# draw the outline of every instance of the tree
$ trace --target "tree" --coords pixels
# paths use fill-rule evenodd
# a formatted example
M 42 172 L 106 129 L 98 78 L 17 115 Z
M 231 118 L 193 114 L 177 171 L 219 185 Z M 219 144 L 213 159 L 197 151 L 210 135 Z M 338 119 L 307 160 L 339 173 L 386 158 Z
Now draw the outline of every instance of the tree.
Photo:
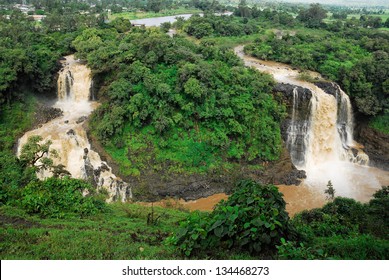
M 319 4 L 311 4 L 309 9 L 306 9 L 300 10 L 298 17 L 300 21 L 302 21 L 308 27 L 313 28 L 317 28 L 321 26 L 322 24 L 322 20 L 327 17 L 327 11 Z
M 119 33 L 124 33 L 130 31 L 132 27 L 132 25 L 130 21 L 121 17 L 115 19 L 109 23 L 109 25 L 116 29 Z
M 42 141 L 42 136 L 34 135 L 29 137 L 26 144 L 22 148 L 20 156 L 20 159 L 24 166 L 29 167 L 33 167 L 39 170 L 45 170 L 50 169 L 53 165 L 53 160 L 48 157 L 49 151 L 53 156 L 57 156 L 56 150 L 50 150 L 50 145 L 53 143 L 49 140 L 43 143 L 39 143 Z
M 149 0 L 147 3 L 147 9 L 156 13 L 158 13 L 161 9 L 162 11 L 163 5 L 163 1 L 161 0 Z
M 246 17 L 244 18 L 251 17 L 251 11 L 249 7 L 247 5 L 246 0 L 241 0 L 238 6 L 238 15 L 241 17 Z
M 290 239 L 294 238 L 295 230 L 290 224 L 288 214 L 285 209 L 286 204 L 281 194 L 275 186 L 271 185 L 261 185 L 251 180 L 243 180 L 237 184 L 235 192 L 229 197 L 227 201 L 222 201 L 216 206 L 214 211 L 207 216 L 199 216 L 196 212 L 188 217 L 187 221 L 181 224 L 181 230 L 176 237 L 176 245 L 188 256 L 195 253 L 206 253 L 217 254 L 217 249 L 236 249 L 240 251 L 246 251 L 253 255 L 257 255 L 264 251 L 268 253 L 275 250 L 276 245 L 280 243 L 281 238 Z
M 333 201 L 335 197 L 335 189 L 333 187 L 331 180 L 329 180 L 327 186 L 327 190 L 326 188 L 325 192 L 327 195 L 327 199 Z

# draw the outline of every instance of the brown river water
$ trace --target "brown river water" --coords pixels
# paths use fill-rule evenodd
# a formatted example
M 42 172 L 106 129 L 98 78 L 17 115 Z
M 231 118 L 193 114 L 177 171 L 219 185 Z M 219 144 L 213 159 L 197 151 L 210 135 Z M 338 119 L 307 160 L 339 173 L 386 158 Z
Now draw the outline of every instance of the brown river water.
M 306 170 L 307 178 L 298 186 L 293 185 L 289 186 L 282 185 L 278 186 L 287 204 L 286 209 L 291 216 L 305 209 L 310 209 L 323 206 L 327 201 L 324 192 L 330 179 L 334 187 L 336 196 L 348 197 L 363 202 L 369 201 L 374 193 L 382 187 L 389 185 L 389 172 L 376 168 L 368 166 L 368 156 L 364 154 L 359 143 L 355 142 L 352 137 L 353 123 L 352 108 L 348 97 L 339 87 L 339 96 L 344 105 L 345 119 L 348 131 L 348 141 L 344 142 L 340 139 L 337 128 L 337 100 L 334 96 L 327 94 L 315 85 L 309 82 L 299 80 L 299 71 L 285 64 L 269 61 L 264 61 L 245 55 L 243 51 L 243 46 L 238 46 L 233 50 L 244 61 L 246 66 L 271 74 L 277 82 L 308 88 L 313 94 L 311 116 L 307 140 L 307 148 L 305 152 L 305 162 L 297 168 Z M 200 210 L 211 211 L 220 200 L 228 197 L 224 194 L 216 194 L 210 197 L 191 201 L 178 200 L 162 201 L 155 204 L 162 206 L 184 208 L 190 210 Z M 343 147 L 346 146 L 360 150 L 358 157 L 354 157 L 350 150 Z M 309 76 L 321 78 L 319 73 L 309 72 Z

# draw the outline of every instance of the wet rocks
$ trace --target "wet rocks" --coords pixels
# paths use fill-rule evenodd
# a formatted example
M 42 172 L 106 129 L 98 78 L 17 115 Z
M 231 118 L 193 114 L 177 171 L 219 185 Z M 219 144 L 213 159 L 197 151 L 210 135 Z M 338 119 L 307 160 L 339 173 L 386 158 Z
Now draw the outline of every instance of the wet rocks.
M 279 160 L 271 163 L 266 169 L 260 178 L 261 178 L 264 183 L 271 184 L 275 184 L 280 185 L 278 184 L 291 185 L 299 185 L 302 179 L 306 178 L 306 174 L 304 170 L 298 170 L 293 164 L 288 150 L 284 147 Z
M 322 89 L 325 93 L 332 95 L 336 97 L 339 91 L 339 87 L 336 83 L 332 82 L 329 82 L 321 81 L 319 82 L 315 82 L 314 84 L 318 87 Z
M 215 189 L 213 185 L 210 181 L 206 180 L 201 180 L 199 177 L 200 181 L 189 182 L 186 184 L 171 185 L 171 186 L 165 189 L 157 190 L 158 196 L 164 197 L 177 196 L 186 200 L 192 200 L 200 198 L 209 196 L 215 194 Z
M 369 127 L 367 123 L 362 122 L 356 129 L 356 140 L 364 146 L 364 152 L 368 155 L 370 159 L 369 161 L 369 165 L 380 168 L 385 170 L 389 170 L 389 135 L 384 134 L 370 127 Z
M 57 108 L 49 107 L 45 105 L 41 104 L 37 110 L 34 116 L 34 127 L 37 127 L 50 121 L 54 119 L 63 115 L 63 113 L 61 109 Z
M 83 159 L 86 160 L 88 156 L 89 151 L 88 148 L 84 148 L 84 152 Z
M 86 116 L 83 116 L 79 118 L 76 120 L 77 125 L 78 124 L 79 124 L 85 121 L 87 118 Z

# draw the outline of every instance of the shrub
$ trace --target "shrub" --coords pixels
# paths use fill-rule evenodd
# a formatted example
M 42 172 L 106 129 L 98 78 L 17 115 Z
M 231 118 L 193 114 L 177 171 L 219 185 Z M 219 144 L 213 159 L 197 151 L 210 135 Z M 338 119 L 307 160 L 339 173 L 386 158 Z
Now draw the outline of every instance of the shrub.
M 321 208 L 303 211 L 295 216 L 292 221 L 293 226 L 296 228 L 300 242 L 303 241 L 305 246 L 299 245 L 295 242 L 285 241 L 278 247 L 278 258 L 285 258 L 299 259 L 324 258 L 347 259 L 387 259 L 389 252 L 387 237 L 389 225 L 388 219 L 389 207 L 389 187 L 384 187 L 373 195 L 373 199 L 369 203 L 363 204 L 352 199 L 340 197 L 335 198 L 333 202 L 328 203 Z
M 285 210 L 285 202 L 277 188 L 273 185 L 263 186 L 251 180 L 244 180 L 237 184 L 235 192 L 229 197 L 227 201 L 223 201 L 216 206 L 214 211 L 207 216 L 201 216 L 197 213 L 193 214 L 182 224 L 182 228 L 177 236 L 176 243 L 184 253 L 188 256 L 197 251 L 213 251 L 217 252 L 219 248 L 244 250 L 253 255 L 257 255 L 261 253 L 270 253 L 275 250 L 275 246 L 280 243 L 280 238 L 286 238 L 293 239 L 294 235 L 294 231 L 289 222 L 289 218 L 288 214 Z
M 42 217 L 49 217 L 62 218 L 68 216 L 77 216 L 81 217 L 91 215 L 105 210 L 105 203 L 104 201 L 93 196 L 94 189 L 87 183 L 81 180 L 66 178 L 62 179 L 54 178 L 49 178 L 43 181 L 32 181 L 22 190 L 22 198 L 20 202 L 21 206 L 30 214 L 38 214 Z M 83 196 L 83 192 L 87 193 L 87 195 Z
M 346 259 L 365 260 L 367 259 L 372 260 L 387 260 L 389 257 L 389 245 L 387 240 L 378 239 L 370 235 L 358 235 L 354 237 L 345 238 L 338 236 L 334 237 L 330 239 L 326 239 L 319 245 L 331 258 L 335 259 L 339 259 L 348 260 Z
M 384 238 L 388 238 L 389 226 L 389 185 L 376 192 L 373 197 L 368 204 L 367 213 L 368 216 L 367 223 L 368 232 L 376 236 Z
M 297 246 L 296 242 L 286 241 L 285 239 L 281 238 L 281 245 L 276 246 L 278 251 L 277 255 L 279 259 L 296 260 L 305 260 L 322 259 L 326 257 L 323 250 L 321 249 L 314 249 L 310 247 L 306 247 L 304 243 L 299 243 Z

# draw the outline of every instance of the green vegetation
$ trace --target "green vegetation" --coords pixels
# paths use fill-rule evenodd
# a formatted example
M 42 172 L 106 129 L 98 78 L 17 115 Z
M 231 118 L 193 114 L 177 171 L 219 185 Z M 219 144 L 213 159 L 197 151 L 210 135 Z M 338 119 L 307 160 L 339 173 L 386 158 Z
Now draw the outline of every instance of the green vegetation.
M 200 173 L 225 164 L 230 160 L 251 161 L 255 159 L 266 160 L 276 160 L 279 154 L 281 141 L 279 125 L 284 113 L 283 107 L 277 104 L 270 93 L 273 82 L 270 76 L 244 67 L 231 50 L 223 49 L 213 46 L 212 42 L 205 42 L 198 46 L 179 36 L 172 38 L 155 30 L 143 30 L 133 27 L 124 36 L 113 29 L 87 29 L 72 42 L 77 51 L 77 56 L 88 61 L 89 65 L 97 76 L 105 79 L 103 88 L 97 95 L 105 102 L 93 115 L 91 125 L 99 140 L 103 142 L 114 159 L 119 161 L 122 170 L 125 174 L 138 175 L 147 170 L 183 171 Z
M 236 191 L 225 201 L 220 202 L 215 208 L 213 212 L 208 215 L 197 213 L 191 214 L 186 221 L 181 224 L 181 229 L 176 238 L 172 240 L 186 256 L 197 255 L 215 255 L 217 258 L 218 252 L 228 250 L 244 252 L 248 252 L 253 255 L 266 256 L 272 255 L 276 245 L 279 243 L 281 238 L 291 238 L 294 234 L 294 230 L 289 224 L 289 217 L 285 209 L 285 202 L 282 197 L 282 195 L 275 186 L 262 186 L 252 181 L 241 181 L 236 187 Z
M 45 93 L 52 91 L 55 86 L 53 82 L 53 77 L 58 69 L 57 63 L 62 54 L 68 52 L 72 34 L 57 33 L 48 34 L 35 28 L 35 24 L 20 12 L 14 11 L 11 15 L 9 20 L 0 17 L 0 36 L 5 39 L 0 41 L 0 106 L 5 102 L 9 103 L 14 100 L 20 97 L 15 95 L 24 91 L 19 89 L 23 86 L 30 88 L 34 91 Z
M 146 18 L 161 17 L 178 15 L 187 14 L 192 14 L 199 13 L 202 11 L 201 10 L 194 8 L 176 8 L 178 9 L 170 10 L 163 10 L 159 12 L 140 12 L 136 11 L 130 12 L 125 12 L 110 14 L 108 17 L 109 20 L 113 20 L 117 18 L 123 18 L 129 20 L 141 19 Z
M 8 105 L 3 105 L 0 114 L 0 205 L 7 203 L 9 199 L 15 200 L 14 196 L 20 187 L 28 183 L 35 176 L 32 170 L 24 168 L 16 156 L 13 149 L 16 141 L 18 137 L 22 136 L 23 132 L 32 126 L 33 114 L 37 105 L 36 100 L 30 93 L 26 93 L 20 101 L 15 101 Z
M 246 47 L 245 51 L 252 55 L 265 60 L 274 60 L 286 63 L 304 69 L 317 71 L 321 73 L 331 80 L 337 80 L 341 71 L 348 70 L 358 61 L 368 56 L 368 52 L 354 43 L 342 38 L 328 32 L 321 32 L 320 34 L 316 32 L 315 34 L 304 34 L 298 33 L 293 36 L 287 34 L 281 38 L 273 34 L 262 38 L 258 40 L 253 44 Z
M 252 21 L 236 18 L 232 18 L 228 16 L 219 16 L 211 14 L 205 14 L 204 16 L 194 15 L 189 18 L 181 27 L 179 23 L 172 24 L 177 26 L 177 29 L 181 29 L 185 31 L 188 35 L 193 36 L 198 39 L 209 36 L 243 36 L 252 34 L 258 32 L 258 28 L 256 24 Z
M 370 122 L 370 126 L 379 131 L 385 134 L 389 134 L 389 116 L 387 113 L 386 115 L 378 116 L 374 117 Z
M 183 219 L 188 213 L 176 210 L 157 208 L 153 209 L 156 215 L 162 215 L 157 224 L 152 226 L 147 225 L 147 216 L 152 210 L 148 207 L 132 204 L 124 204 L 119 203 L 107 205 L 107 211 L 92 216 L 80 218 L 76 216 L 63 218 L 47 218 L 43 219 L 36 216 L 31 216 L 24 211 L 14 207 L 4 206 L 0 207 L 0 237 L 2 241 L 0 247 L 0 259 L 52 259 L 69 260 L 73 259 L 110 260 L 163 259 L 181 259 L 182 257 L 174 247 L 163 242 L 175 230 L 177 222 Z
M 77 210 L 66 212 L 72 208 L 54 208 L 60 205 L 54 196 L 49 196 L 47 207 L 53 211 L 43 219 L 39 216 L 28 214 L 24 210 L 9 206 L 0 206 L 0 237 L 2 241 L 0 255 L 3 259 L 187 259 L 250 259 L 259 257 L 277 259 L 387 259 L 389 255 L 389 248 L 387 240 L 389 187 L 384 188 L 376 193 L 370 203 L 362 204 L 351 199 L 337 197 L 334 201 L 321 208 L 302 212 L 290 220 L 285 210 L 285 202 L 275 186 L 263 186 L 251 181 L 242 181 L 229 199 L 218 204 L 212 213 L 198 212 L 189 213 L 181 210 L 117 203 L 108 205 L 98 204 L 99 210 L 91 216 Z M 57 179 L 50 179 L 51 183 L 65 185 Z M 69 185 L 83 183 L 75 180 Z
M 320 209 L 315 209 L 308 211 L 304 211 L 293 218 L 292 224 L 300 234 L 300 245 L 284 242 L 279 249 L 280 257 L 302 259 L 302 258 L 350 259 L 387 259 L 389 252 L 389 245 L 387 241 L 387 234 L 389 227 L 387 216 L 388 211 L 389 187 L 385 187 L 375 193 L 373 198 L 368 204 L 362 204 L 351 199 L 338 197 Z
M 22 189 L 21 194 L 21 199 L 19 202 L 21 206 L 28 214 L 38 214 L 42 217 L 51 217 L 58 218 L 65 217 L 68 215 L 74 215 L 80 217 L 94 215 L 104 210 L 105 208 L 105 203 L 103 199 L 98 199 L 92 195 L 96 191 L 93 187 L 84 181 L 75 179 L 65 178 L 60 179 L 52 177 L 41 181 L 32 181 Z
M 209 213 L 145 207 L 130 203 L 104 203 L 105 196 L 85 181 L 68 178 L 63 166 L 54 166 L 50 158 L 37 167 L 36 162 L 50 150 L 50 142 L 41 143 L 39 137 L 33 137 L 22 150 L 20 158 L 16 158 L 14 148 L 18 137 L 32 126 L 37 102 L 31 92 L 47 96 L 54 92 L 58 61 L 61 56 L 75 52 L 93 71 L 96 94 L 102 105 L 94 113 L 90 123 L 91 133 L 100 141 L 113 160 L 119 165 L 120 173 L 135 180 L 157 174 L 159 180 L 165 180 L 168 175 L 224 175 L 245 165 L 258 171 L 262 162 L 277 160 L 281 149 L 280 125 L 286 110 L 272 95 L 273 80 L 270 76 L 245 67 L 229 48 L 238 44 L 248 44 L 246 51 L 255 56 L 285 62 L 305 70 L 314 70 L 339 83 L 352 99 L 354 105 L 363 118 L 370 116 L 370 126 L 388 135 L 389 52 L 388 33 L 380 28 L 389 26 L 386 14 L 373 15 L 367 11 L 353 19 L 350 11 L 332 10 L 332 19 L 326 19 L 327 13 L 319 4 L 301 8 L 286 5 L 282 10 L 276 5 L 263 9 L 240 2 L 232 16 L 214 16 L 214 12 L 226 9 L 216 1 L 191 1 L 179 9 L 176 1 L 127 1 L 48 1 L 44 7 L 38 0 L 31 0 L 38 13 L 48 16 L 40 23 L 35 23 L 21 13 L 13 10 L 2 10 L 0 20 L 0 170 L 0 255 L 2 259 L 180 259 L 184 258 L 235 259 L 388 259 L 389 187 L 380 190 L 369 203 L 362 204 L 351 199 L 334 197 L 335 191 L 329 182 L 327 192 L 331 202 L 321 208 L 303 212 L 290 219 L 285 209 L 285 202 L 275 186 L 248 181 L 239 182 L 228 200 L 220 203 Z M 206 12 L 204 17 L 194 16 L 187 21 L 180 19 L 173 25 L 180 33 L 172 38 L 164 34 L 169 25 L 145 30 L 132 27 L 127 18 L 176 14 L 192 8 Z M 37 179 L 36 170 L 50 169 L 55 176 L 42 181 Z M 111 22 L 107 23 L 109 9 L 112 13 Z M 301 79 L 311 80 L 303 71 Z

